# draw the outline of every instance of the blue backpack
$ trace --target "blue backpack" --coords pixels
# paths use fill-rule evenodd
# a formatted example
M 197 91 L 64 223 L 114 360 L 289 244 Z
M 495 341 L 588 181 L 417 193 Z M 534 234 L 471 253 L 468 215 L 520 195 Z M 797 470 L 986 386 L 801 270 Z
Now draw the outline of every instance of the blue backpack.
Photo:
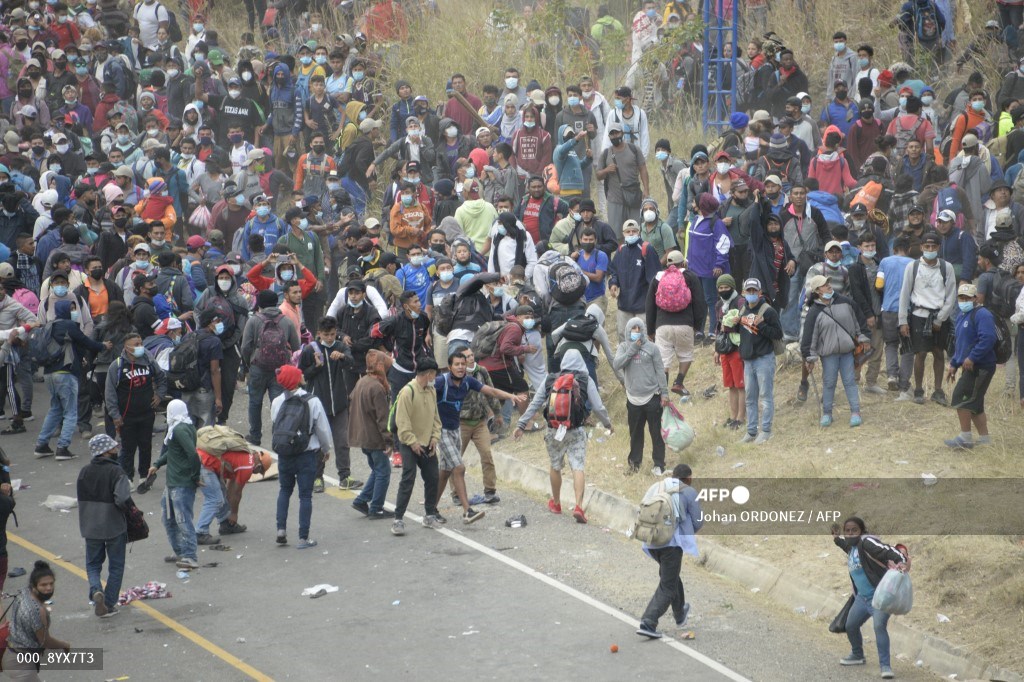
M 918 41 L 923 45 L 930 46 L 937 42 L 941 35 L 937 14 L 937 10 L 934 4 L 931 0 L 917 0 L 914 4 L 913 10 L 915 35 Z

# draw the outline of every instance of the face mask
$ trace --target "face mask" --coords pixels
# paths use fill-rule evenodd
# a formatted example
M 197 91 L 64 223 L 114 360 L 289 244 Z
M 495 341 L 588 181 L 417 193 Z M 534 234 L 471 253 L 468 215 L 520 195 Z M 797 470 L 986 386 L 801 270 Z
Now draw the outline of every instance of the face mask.
M 495 287 L 493 290 L 493 296 L 499 298 L 503 296 L 505 292 L 504 287 L 498 286 L 500 287 Z
M 214 327 L 214 333 L 219 336 L 224 333 L 225 327 L 224 322 L 217 322 Z
M 416 267 L 421 266 L 425 260 L 425 256 L 416 255 L 418 256 L 411 256 L 409 259 L 410 264 Z
M 72 322 L 80 322 L 81 318 L 81 314 L 79 310 L 74 310 L 70 312 L 71 318 Z
M 523 121 L 523 126 L 528 129 L 532 129 L 536 126 L 536 122 L 532 121 Z
M 234 275 L 236 275 L 240 274 L 241 270 L 241 265 L 237 264 L 233 264 L 230 266 Z
M 596 243 L 592 242 L 590 243 L 586 243 L 582 244 L 583 250 L 588 254 L 593 252 L 596 247 Z
M 898 100 L 899 106 L 904 109 L 907 103 L 907 97 L 903 96 L 898 98 Z
M 839 266 L 841 262 L 841 260 L 837 261 L 834 261 L 826 258 L 826 263 L 831 267 L 835 268 Z
M 420 313 L 415 311 L 410 311 L 409 316 L 410 314 L 410 318 L 414 320 L 419 318 L 420 317 Z
M 617 147 L 622 141 L 624 136 L 619 135 L 617 136 L 609 136 L 609 140 L 612 145 Z
M 364 262 L 371 262 L 374 256 L 370 255 L 364 255 L 366 256 L 361 256 L 360 259 Z
M 577 107 L 580 103 L 580 98 L 575 96 L 569 96 L 567 99 L 568 107 Z
M 193 60 L 196 62 L 204 61 L 206 56 L 205 53 L 199 53 L 197 52 L 193 54 Z
M 140 358 L 144 356 L 146 351 L 144 347 L 140 345 L 133 348 L 132 353 L 136 358 Z
M 86 169 L 87 174 L 91 176 L 97 174 L 100 168 L 96 167 L 90 167 Z
M 847 43 L 843 42 L 835 42 L 833 47 L 836 52 L 842 52 L 845 48 Z
M 847 98 L 848 91 L 843 89 L 835 90 L 836 99 L 841 101 Z
M 312 57 L 308 56 L 303 56 L 301 57 L 300 58 L 300 62 L 305 66 L 309 66 L 312 62 Z
M 241 78 L 244 82 L 248 82 L 252 81 L 253 77 L 253 76 L 252 72 L 250 72 L 246 71 L 241 74 Z
M 223 292 L 227 292 L 231 288 L 232 282 L 231 280 L 226 280 L 218 279 L 217 282 L 218 288 Z
M 213 138 L 210 136 L 201 136 L 199 139 L 201 145 L 211 145 L 213 142 Z
M 862 256 L 863 256 L 870 259 L 875 257 L 873 256 L 877 255 L 875 250 L 864 250 L 866 251 L 862 251 Z
M 503 225 L 499 225 L 496 229 L 496 233 L 499 235 L 503 236 L 507 236 L 507 230 Z
M 561 100 L 560 98 L 556 96 L 552 96 L 552 97 L 547 98 L 547 102 L 552 106 L 557 106 L 560 104 Z
M 308 229 L 309 223 L 308 219 L 306 218 L 302 218 L 299 224 L 299 228 L 300 230 L 304 230 Z
M 971 107 L 975 112 L 979 112 L 983 110 L 985 105 L 984 101 L 971 101 Z
M 60 173 L 63 167 L 59 164 L 51 164 L 49 168 L 51 170 L 56 173 Z
M 166 244 L 166 240 L 151 240 L 151 245 L 155 247 L 161 247 Z
M 719 174 L 726 174 L 730 169 L 730 164 L 725 162 L 716 164 L 716 169 Z
M 926 250 L 922 250 L 923 257 L 927 260 L 934 260 L 938 258 L 938 251 Z
M 454 271 L 443 271 L 439 273 L 439 277 L 440 281 L 445 282 L 449 282 L 453 281 L 454 277 Z
M 292 280 L 294 276 L 294 272 L 291 270 L 282 270 L 279 275 L 281 280 L 285 282 L 288 282 Z
M 51 600 L 54 595 L 54 591 L 42 592 L 37 590 L 37 593 L 42 601 L 46 602 Z
M 635 331 L 631 331 L 630 334 L 630 339 L 632 342 L 636 342 L 640 340 L 642 336 L 641 332 Z
M 858 64 L 861 69 L 863 69 L 867 68 L 869 63 L 869 59 L 867 58 L 859 58 L 858 60 Z
M 466 168 L 465 177 L 468 179 L 474 178 L 476 174 L 475 166 L 470 165 Z
M 353 79 L 357 82 L 362 81 L 365 77 L 365 72 L 361 71 L 355 71 L 352 75 Z
M 514 77 L 509 77 L 505 79 L 506 90 L 513 90 L 517 89 L 518 85 L 518 78 Z
M 159 131 L 159 130 L 155 128 L 153 129 L 147 129 L 146 134 L 150 137 L 154 137 L 158 135 Z
M 922 96 L 921 100 L 923 105 L 928 106 L 932 104 L 934 100 L 934 96 L 924 95 L 926 96 Z
M 194 23 L 192 26 L 194 32 L 198 34 L 198 33 L 202 33 L 204 31 L 205 27 L 203 23 Z
M 458 128 L 455 126 L 450 126 L 446 128 L 445 133 L 447 137 L 452 138 L 456 137 L 458 133 Z
M 102 268 L 95 268 L 90 271 L 90 277 L 95 280 L 102 280 L 104 272 Z
M 412 205 L 414 197 L 410 195 L 401 195 L 401 201 L 402 205 L 407 207 Z
M 229 97 L 233 99 L 237 99 L 240 98 L 242 93 L 241 90 L 233 89 L 228 91 Z
M 865 109 L 860 112 L 861 119 L 865 121 L 870 121 L 873 117 L 874 113 L 874 109 Z
M 129 145 L 131 140 L 129 135 L 121 134 L 117 136 L 118 143 L 121 145 Z
M 88 74 L 88 67 L 79 66 L 75 68 L 76 75 L 83 76 Z M 167 73 L 170 75 L 170 72 Z M 178 74 L 173 74 L 176 75 Z
M 181 341 L 181 337 L 179 336 L 177 337 L 173 337 L 171 342 L 175 345 L 179 345 Z
M 63 154 L 68 152 L 70 148 L 69 144 L 60 144 L 56 145 L 56 149 L 59 154 Z
M 832 299 L 834 295 L 834 291 L 830 291 L 828 292 L 820 295 L 822 299 L 827 301 Z
M 805 105 L 801 105 L 801 112 L 804 114 L 809 114 L 811 110 L 811 105 L 807 104 L 803 104 Z
M 151 263 L 148 259 L 143 261 L 135 261 L 135 267 L 142 270 L 147 270 L 151 268 Z
M 615 108 L 618 110 L 623 110 L 625 106 L 625 103 L 620 99 L 615 99 L 614 104 Z
M 965 313 L 970 312 L 974 307 L 974 303 L 971 301 L 958 301 L 958 306 L 961 311 Z
M 575 212 L 577 213 L 572 213 L 571 216 L 572 220 L 577 221 L 577 222 L 582 220 L 582 216 L 581 213 Z
M 668 157 L 668 153 L 664 151 L 657 151 L 655 155 L 656 159 L 659 161 L 665 161 Z
M 532 318 L 527 319 L 522 321 L 523 327 L 527 330 L 532 330 L 536 324 L 536 320 Z
M 640 239 L 639 235 L 630 235 L 625 237 L 626 243 L 632 245 L 637 243 Z
M 128 219 L 123 217 L 120 217 L 113 220 L 115 227 L 122 229 L 127 225 Z
M 744 298 L 748 304 L 748 305 L 752 306 L 758 302 L 760 298 L 760 294 L 752 294 L 746 293 L 748 294 L 744 294 Z
M 31 150 L 35 155 L 40 156 L 44 154 L 46 150 L 45 151 L 45 147 L 41 146 L 32 146 Z
M 718 294 L 721 300 L 726 301 L 730 300 L 733 295 L 734 291 L 732 288 L 730 288 L 724 291 L 718 291 Z
M 65 104 L 68 109 L 72 109 L 76 107 L 78 103 L 77 99 L 73 99 L 69 100 L 65 100 Z
M 362 299 L 357 302 L 353 301 L 348 301 L 348 305 L 354 308 L 360 308 L 364 303 L 364 299 L 363 301 Z
M 651 210 L 647 210 L 643 212 L 643 218 L 646 223 L 653 223 L 656 219 L 657 215 L 655 211 Z
M 54 294 L 58 297 L 64 297 L 68 292 L 68 286 L 59 285 L 53 287 Z
M 256 214 L 260 217 L 267 217 L 270 213 L 270 208 L 267 206 L 260 206 L 256 208 Z

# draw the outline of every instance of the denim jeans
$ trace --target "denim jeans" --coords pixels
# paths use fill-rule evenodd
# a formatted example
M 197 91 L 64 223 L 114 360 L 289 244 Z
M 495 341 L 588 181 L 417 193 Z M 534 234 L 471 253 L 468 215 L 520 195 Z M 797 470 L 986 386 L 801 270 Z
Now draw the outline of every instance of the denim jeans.
M 127 533 L 123 533 L 117 537 L 105 540 L 99 539 L 86 539 L 86 569 L 89 585 L 89 599 L 97 591 L 103 590 L 105 604 L 108 608 L 117 606 L 124 573 L 126 555 Z M 105 590 L 101 586 L 101 573 L 104 560 L 108 561 L 108 576 Z
M 846 633 L 851 646 L 851 653 L 855 656 L 863 658 L 864 656 L 861 628 L 870 618 L 873 622 L 874 631 L 880 667 L 890 667 L 890 643 L 887 625 L 890 615 L 872 607 L 870 598 L 857 595 L 849 611 L 846 624 Z
M 718 300 L 717 289 L 717 278 L 713 277 L 700 277 L 699 279 L 703 290 L 705 302 L 708 312 L 707 317 L 708 321 L 707 334 L 714 334 L 717 324 L 716 304 Z M 699 332 L 700 330 L 694 330 Z
M 278 384 L 274 373 L 252 365 L 249 370 L 248 389 L 249 441 L 254 444 L 259 445 L 262 437 L 262 413 L 264 393 L 268 394 L 270 402 L 283 392 L 283 388 Z
M 40 445 L 46 445 L 60 427 L 60 431 L 57 442 L 58 447 L 66 448 L 70 446 L 77 422 L 78 379 L 72 373 L 60 372 L 45 375 L 45 382 L 51 398 L 49 410 L 43 422 L 37 442 Z
M 371 472 L 362 490 L 355 501 L 368 504 L 371 513 L 382 511 L 389 485 L 391 473 L 391 468 L 389 460 L 383 450 L 371 450 L 363 448 L 362 451 L 367 459 Z
M 195 488 L 187 487 L 167 487 L 161 499 L 162 521 L 174 554 L 180 558 L 186 558 L 197 559 L 197 547 L 196 532 L 193 523 L 193 511 L 196 493 Z
M 682 618 L 685 599 L 685 591 L 680 577 L 683 554 L 683 550 L 678 547 L 671 546 L 658 549 L 649 549 L 649 554 L 659 565 L 659 585 L 643 614 L 640 622 L 654 630 L 661 616 L 670 608 L 677 623 Z
M 216 518 L 218 522 L 223 523 L 228 517 L 230 513 L 230 506 L 226 498 L 223 485 L 218 474 L 209 469 L 202 467 L 201 474 L 202 487 L 198 489 L 203 494 L 203 502 L 196 525 L 196 534 L 209 534 L 212 521 Z
M 798 338 L 800 329 L 801 311 L 799 304 L 804 281 L 804 277 L 797 271 L 790 279 L 789 299 L 785 308 L 781 314 L 780 319 L 785 337 Z
M 771 433 L 774 411 L 774 381 L 776 369 L 775 354 L 769 353 L 760 357 L 744 361 L 744 373 L 745 397 L 747 420 L 747 433 L 755 436 L 758 432 L 758 406 L 760 406 L 760 430 L 765 433 Z
M 312 510 L 312 494 L 318 451 L 309 450 L 294 457 L 280 457 L 278 461 L 279 473 L 279 493 L 277 501 L 277 530 L 285 530 L 288 514 L 290 498 L 297 482 L 299 502 L 299 537 L 306 540 L 309 536 Z
M 821 357 L 822 371 L 822 389 L 823 415 L 832 416 L 835 390 L 840 376 L 842 377 L 843 385 L 850 408 L 852 414 L 860 413 L 859 394 L 855 374 L 855 366 L 853 352 Z

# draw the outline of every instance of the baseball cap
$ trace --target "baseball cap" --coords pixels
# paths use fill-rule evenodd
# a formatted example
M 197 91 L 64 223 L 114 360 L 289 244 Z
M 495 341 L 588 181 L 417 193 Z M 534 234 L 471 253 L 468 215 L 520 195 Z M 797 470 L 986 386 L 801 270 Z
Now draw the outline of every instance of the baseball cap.
M 832 240 L 827 243 L 824 249 L 825 253 L 826 252 L 833 248 L 837 248 L 841 250 L 842 246 L 841 242 L 836 240 Z
M 779 176 L 772 174 L 774 175 L 769 175 L 764 179 L 764 183 L 772 183 L 781 186 L 782 182 Z
M 187 248 L 191 249 L 195 249 L 212 246 L 206 239 L 200 235 L 193 235 L 187 240 L 186 244 Z
M 151 253 L 151 248 L 148 243 L 143 242 L 135 246 L 132 252 L 143 251 L 147 253 Z
M 828 283 L 828 278 L 822 275 L 815 275 L 807 278 L 805 290 L 809 291 L 813 291 Z
M 952 222 L 956 220 L 956 215 L 952 210 L 946 209 L 938 213 L 936 220 L 948 222 Z
M 969 134 L 964 135 L 961 141 L 962 147 L 967 148 L 973 148 L 978 146 L 979 140 L 977 136 L 972 133 L 967 133 Z
M 383 123 L 377 119 L 369 118 L 365 118 L 359 125 L 360 132 L 364 133 L 368 133 L 375 129 L 382 127 Z
M 364 220 L 363 226 L 368 230 L 375 230 L 380 228 L 381 224 L 379 220 L 371 217 Z
M 917 204 L 913 204 L 908 211 L 908 215 L 915 213 L 923 213 L 925 212 L 923 207 Z
M 977 295 L 977 288 L 975 284 L 969 283 L 964 283 L 959 286 L 957 293 L 958 296 L 966 296 L 973 297 Z
M 866 206 L 859 202 L 852 207 L 851 208 L 851 213 L 855 215 L 864 215 L 868 213 Z
M 747 278 L 743 283 L 743 290 L 754 289 L 758 291 L 762 291 L 762 286 L 760 280 L 756 278 Z
M 941 244 L 942 238 L 938 233 L 933 231 L 929 231 L 924 234 L 922 238 L 922 244 L 930 243 L 937 244 Z
M 678 250 L 672 250 L 667 254 L 666 261 L 669 264 L 680 264 L 684 261 L 684 257 L 682 253 Z

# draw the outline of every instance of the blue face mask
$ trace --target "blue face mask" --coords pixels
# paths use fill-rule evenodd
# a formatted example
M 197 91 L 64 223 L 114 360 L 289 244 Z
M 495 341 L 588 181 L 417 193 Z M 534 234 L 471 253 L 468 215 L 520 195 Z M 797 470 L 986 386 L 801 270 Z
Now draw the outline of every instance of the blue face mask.
M 839 266 L 841 262 L 841 260 L 837 261 L 834 261 L 830 259 L 826 259 L 827 264 L 831 267 L 835 268 Z
M 294 276 L 294 272 L 291 270 L 284 270 L 280 272 L 280 279 L 285 282 L 288 282 L 292 280 Z
M 569 96 L 567 99 L 568 107 L 577 107 L 580 103 L 580 98 L 575 96 Z
M 236 205 L 240 206 L 244 205 L 245 201 L 245 196 L 242 194 L 238 194 L 234 199 Z
M 659 161 L 665 161 L 668 157 L 668 153 L 665 151 L 657 151 L 655 154 L 656 159 Z
M 149 270 L 151 266 L 151 262 L 147 260 L 145 261 L 136 261 L 134 264 L 135 267 L 142 270 Z
M 958 305 L 960 310 L 965 313 L 970 312 L 974 307 L 974 301 L 958 301 Z
M 416 311 L 410 311 L 410 318 L 414 320 L 419 318 L 420 317 L 420 313 Z
M 440 281 L 445 282 L 449 282 L 453 281 L 454 277 L 454 271 L 443 271 L 439 273 L 439 277 Z
M 411 195 L 406 195 L 402 194 L 401 197 L 401 201 L 402 205 L 408 207 L 412 205 L 414 197 Z
M 505 292 L 504 287 L 498 286 L 500 287 L 495 287 L 493 291 L 493 295 L 496 297 L 501 297 L 503 296 Z
M 834 295 L 834 291 L 829 291 L 829 292 L 822 294 L 821 293 L 821 298 L 827 301 L 832 299 Z
M 625 103 L 620 99 L 615 99 L 614 101 L 614 105 L 617 110 L 623 110 L 625 106 Z
M 353 71 L 352 76 L 353 80 L 358 81 L 356 82 L 362 81 L 365 77 L 365 71 Z
M 496 229 L 496 233 L 499 235 L 503 236 L 507 236 L 507 230 L 504 225 L 499 225 Z
M 74 322 L 80 322 L 81 318 L 81 314 L 79 310 L 74 310 L 70 312 L 71 320 Z
M 365 300 L 361 299 L 357 302 L 353 301 L 349 301 L 348 305 L 354 308 L 360 308 L 364 303 L 364 301 Z
M 749 294 L 744 294 L 744 297 L 747 303 L 752 306 L 758 302 L 760 298 L 760 294 L 751 294 L 747 293 Z
M 300 220 L 299 227 L 300 230 L 304 230 L 308 228 L 309 224 L 308 219 L 304 218 Z
M 214 331 L 216 335 L 220 335 L 224 333 L 225 327 L 224 322 L 217 322 L 214 327 Z
M 523 327 L 528 330 L 532 330 L 536 324 L 536 320 L 533 318 L 529 318 L 522 321 Z
M 132 351 L 133 355 L 137 358 L 142 358 L 145 354 L 145 348 L 140 345 L 133 348 Z
M 639 235 L 630 235 L 625 237 L 626 243 L 632 245 L 637 243 L 640 239 Z
M 257 216 L 262 217 L 267 217 L 270 213 L 270 206 L 260 206 L 256 208 L 256 212 Z
M 67 286 L 59 285 L 53 287 L 53 293 L 58 297 L 62 297 L 66 296 L 69 290 Z
M 630 339 L 632 342 L 636 342 L 640 340 L 642 337 L 642 333 L 638 331 L 631 331 L 630 334 Z

